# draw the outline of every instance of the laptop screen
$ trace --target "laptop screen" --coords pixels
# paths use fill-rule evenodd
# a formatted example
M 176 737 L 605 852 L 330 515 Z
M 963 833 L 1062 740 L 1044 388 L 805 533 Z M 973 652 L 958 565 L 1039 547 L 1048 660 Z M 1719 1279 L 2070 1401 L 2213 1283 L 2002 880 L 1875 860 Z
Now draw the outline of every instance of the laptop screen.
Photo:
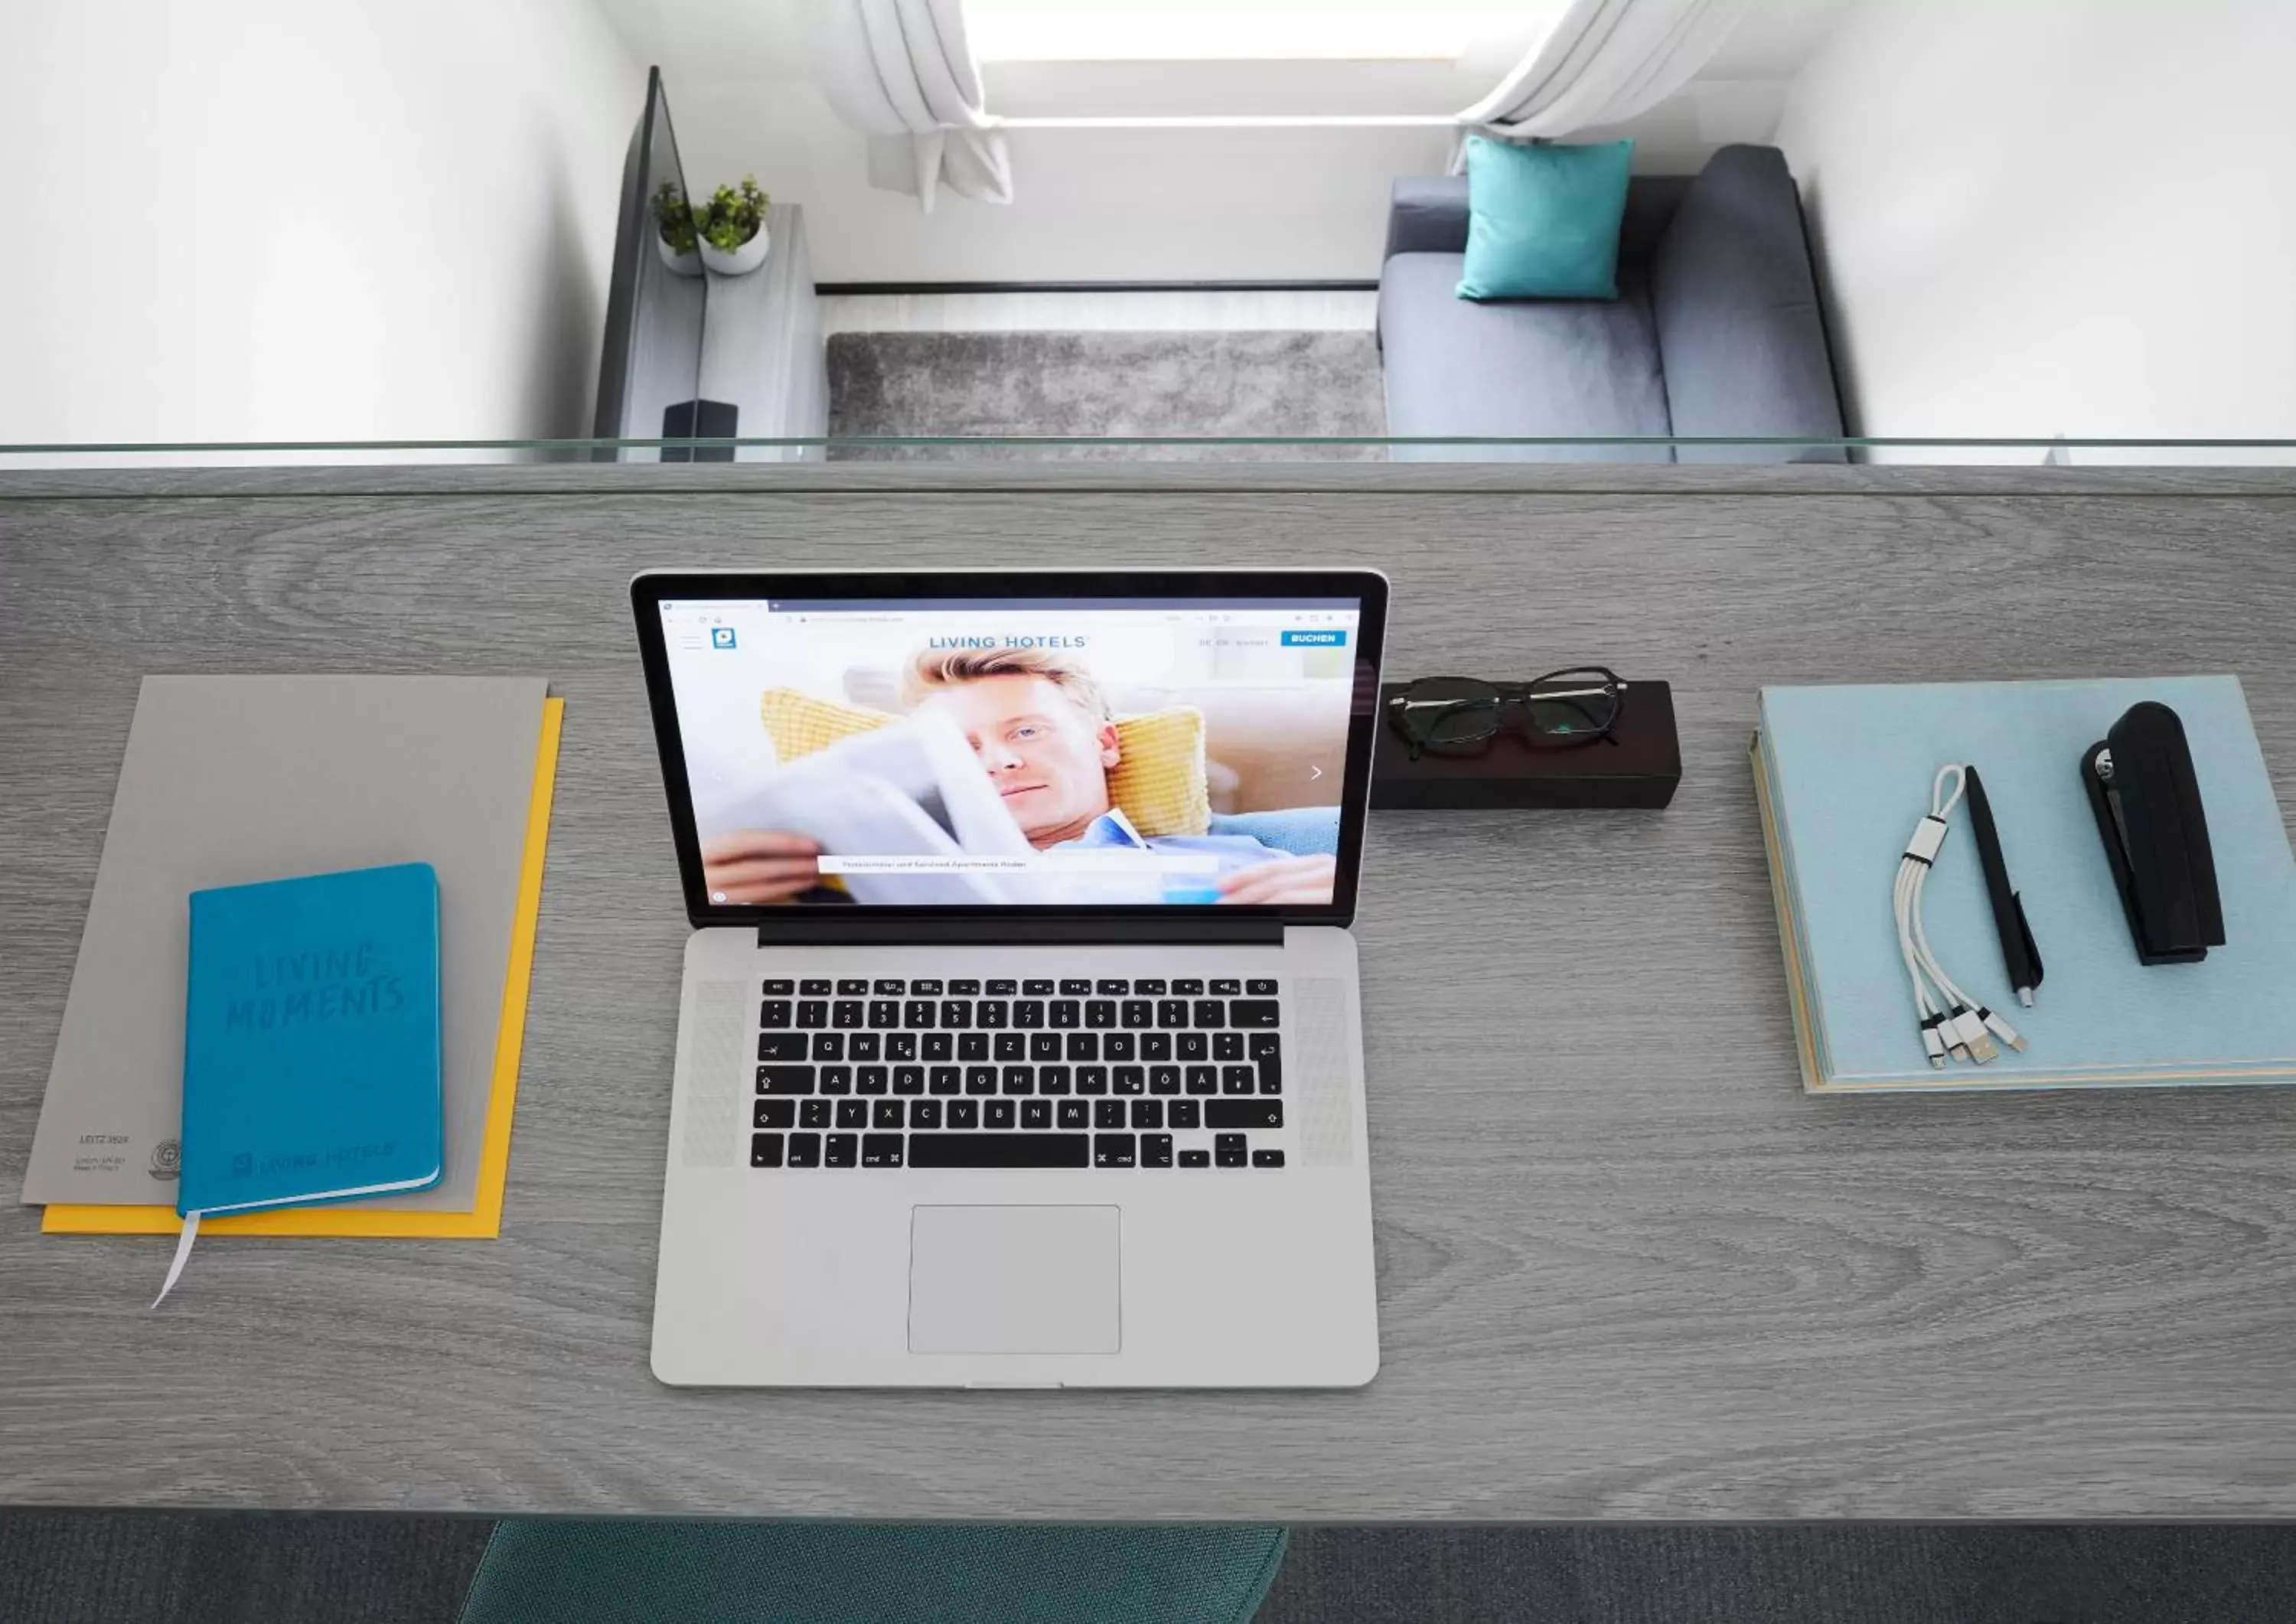
M 1303 577 L 1323 591 L 1268 595 L 1256 574 L 1234 578 L 1256 589 L 1164 595 L 1029 595 L 1029 578 L 984 575 L 968 595 L 687 596 L 709 578 L 662 578 L 655 605 L 706 911 L 767 907 L 1244 906 L 1321 911 L 1353 898 L 1340 873 L 1359 845 L 1362 785 L 1349 808 L 1351 730 L 1366 726 L 1380 600 L 1374 601 L 1367 652 L 1365 597 L 1329 592 L 1362 576 Z M 804 577 L 780 577 L 774 585 L 807 591 Z

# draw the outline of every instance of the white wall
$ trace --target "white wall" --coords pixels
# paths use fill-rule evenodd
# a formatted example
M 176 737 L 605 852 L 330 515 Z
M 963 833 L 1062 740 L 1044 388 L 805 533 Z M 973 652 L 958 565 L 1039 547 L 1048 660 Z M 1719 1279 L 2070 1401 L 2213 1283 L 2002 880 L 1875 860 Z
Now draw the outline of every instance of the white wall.
M 812 82 L 803 0 L 603 0 L 638 55 L 662 65 L 688 180 L 702 189 L 752 171 L 777 200 L 804 203 L 816 275 L 823 282 L 1371 278 L 1377 275 L 1390 184 L 1397 175 L 1439 172 L 1448 153 L 1448 135 L 1426 129 L 1014 131 L 1010 136 L 1017 201 L 1006 207 L 946 198 L 930 217 L 909 198 L 868 189 L 862 140 L 839 121 Z M 1529 40 L 1528 21 L 1517 36 L 1485 35 L 1461 62 L 989 63 L 984 70 L 991 111 L 1004 114 L 1444 111 L 1466 105 L 1496 84 Z M 1790 81 L 1846 0 L 1761 0 L 1708 72 L 1686 92 L 1619 133 L 1638 138 L 1637 166 L 1661 173 L 1693 170 L 1718 144 L 1770 137 Z
M 2296 6 L 2278 0 L 1864 0 L 1836 29 L 1792 89 L 1778 136 L 1802 185 L 1827 290 L 1833 337 L 1858 431 L 1889 436 L 2296 437 L 2296 132 L 2286 83 L 2296 61 Z M 2253 454 L 2212 454 L 2201 461 L 2254 461 Z
M 558 436 L 587 433 L 624 151 L 644 102 L 643 70 L 588 0 L 71 0 L 8 6 L 0 45 L 0 443 Z

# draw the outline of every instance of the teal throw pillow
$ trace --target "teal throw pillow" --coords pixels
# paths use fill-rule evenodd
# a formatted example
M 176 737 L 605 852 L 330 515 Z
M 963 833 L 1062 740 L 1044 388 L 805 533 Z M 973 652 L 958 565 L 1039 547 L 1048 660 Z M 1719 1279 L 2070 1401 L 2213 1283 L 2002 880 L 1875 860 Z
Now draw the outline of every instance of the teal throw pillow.
M 1471 218 L 1459 297 L 1472 299 L 1534 298 L 1611 299 L 1617 297 L 1616 269 L 1633 144 L 1629 141 L 1579 145 L 1521 145 L 1471 135 L 1465 140 Z

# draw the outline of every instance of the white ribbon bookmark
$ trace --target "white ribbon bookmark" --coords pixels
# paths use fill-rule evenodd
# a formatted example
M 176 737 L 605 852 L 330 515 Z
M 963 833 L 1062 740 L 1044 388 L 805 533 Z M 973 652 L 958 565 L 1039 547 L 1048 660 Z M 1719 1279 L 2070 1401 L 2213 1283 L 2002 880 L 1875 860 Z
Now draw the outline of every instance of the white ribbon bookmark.
M 184 1217 L 176 1249 L 161 1289 L 151 1307 L 155 1310 L 173 1289 L 184 1271 L 198 1233 L 201 1213 L 195 1210 Z

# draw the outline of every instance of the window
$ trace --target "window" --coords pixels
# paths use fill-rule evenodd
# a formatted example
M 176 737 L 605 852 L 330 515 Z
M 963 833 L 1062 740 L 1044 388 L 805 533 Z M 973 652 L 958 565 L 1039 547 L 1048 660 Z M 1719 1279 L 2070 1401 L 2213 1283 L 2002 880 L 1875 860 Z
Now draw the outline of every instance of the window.
M 966 24 L 974 53 L 982 62 L 1328 60 L 1456 61 L 1494 27 L 1518 28 L 1537 0 L 966 0 Z

